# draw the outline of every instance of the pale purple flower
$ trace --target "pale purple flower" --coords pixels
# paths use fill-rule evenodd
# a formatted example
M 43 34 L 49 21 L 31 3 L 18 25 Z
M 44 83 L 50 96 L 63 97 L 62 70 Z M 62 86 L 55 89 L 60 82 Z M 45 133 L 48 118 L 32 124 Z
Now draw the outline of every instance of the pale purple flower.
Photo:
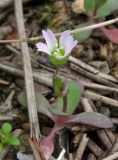
M 67 30 L 62 33 L 60 38 L 58 42 L 54 34 L 51 30 L 47 29 L 47 31 L 43 30 L 42 32 L 44 37 L 46 41 L 46 44 L 45 44 L 41 42 L 40 42 L 36 44 L 38 52 L 39 51 L 44 52 L 50 56 L 51 56 L 59 60 L 64 59 L 66 57 L 68 57 L 72 50 L 77 44 L 77 40 L 75 40 L 74 41 L 73 36 L 70 35 L 70 31 L 68 30 Z

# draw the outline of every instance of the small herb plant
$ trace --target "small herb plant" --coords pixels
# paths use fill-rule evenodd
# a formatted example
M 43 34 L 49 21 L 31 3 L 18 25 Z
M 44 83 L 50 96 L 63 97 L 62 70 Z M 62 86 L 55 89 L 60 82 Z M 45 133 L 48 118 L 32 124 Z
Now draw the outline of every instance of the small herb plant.
M 118 1 L 116 0 L 84 0 L 85 8 L 85 13 L 86 13 L 88 17 L 88 21 L 84 23 L 79 25 L 78 27 L 77 25 L 77 29 L 79 27 L 82 27 L 95 24 L 101 22 L 105 21 L 105 17 L 108 16 L 114 11 L 118 9 Z M 101 31 L 102 31 L 109 40 L 116 44 L 118 44 L 118 29 L 114 28 L 112 29 L 108 29 L 105 27 L 100 27 L 102 28 L 97 28 Z M 89 38 L 93 30 L 88 31 L 74 34 L 74 38 L 78 40 L 79 42 L 83 42 L 85 40 Z
M 91 112 L 85 112 L 77 114 L 74 114 L 74 112 L 80 102 L 81 96 L 84 90 L 84 86 L 78 81 L 67 80 L 67 79 L 58 75 L 58 69 L 62 64 L 66 64 L 68 59 L 68 57 L 72 50 L 77 44 L 77 40 L 74 40 L 72 35 L 71 37 L 70 32 L 69 30 L 64 31 L 61 36 L 59 40 L 58 41 L 52 31 L 48 29 L 48 30 L 42 32 L 44 37 L 46 41 L 46 44 L 40 42 L 36 44 L 38 52 L 39 51 L 45 52 L 48 55 L 50 60 L 52 64 L 56 66 L 56 72 L 53 77 L 53 84 L 55 95 L 55 100 L 53 104 L 51 105 L 45 97 L 39 93 L 36 93 L 36 100 L 38 112 L 46 116 L 51 119 L 54 123 L 54 126 L 52 130 L 48 136 L 40 141 L 40 151 L 45 158 L 49 160 L 49 158 L 53 152 L 54 148 L 54 138 L 56 133 L 57 133 L 69 124 L 74 124 L 76 123 L 90 125 L 102 128 L 110 128 L 113 126 L 112 123 L 109 118 L 99 113 Z M 20 103 L 24 106 L 27 106 L 27 101 L 25 92 L 23 92 L 19 94 L 18 99 Z
M 4 149 L 4 147 L 9 144 L 10 145 L 11 145 L 15 146 L 20 145 L 20 142 L 18 138 L 11 135 L 12 127 L 12 125 L 8 123 L 4 123 L 1 128 L 0 131 L 0 154 Z

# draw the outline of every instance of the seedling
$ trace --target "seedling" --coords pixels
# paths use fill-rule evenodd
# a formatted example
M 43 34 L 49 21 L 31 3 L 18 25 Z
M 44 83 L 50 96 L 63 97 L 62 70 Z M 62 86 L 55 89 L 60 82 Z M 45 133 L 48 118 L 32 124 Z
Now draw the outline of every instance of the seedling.
M 11 133 L 12 129 L 12 125 L 9 123 L 4 123 L 1 128 L 0 131 L 0 153 L 3 151 L 5 146 L 9 144 L 10 145 L 16 146 L 21 144 L 20 143 L 20 142 L 18 138 L 13 136 L 12 135 Z
M 116 0 L 84 0 L 85 8 L 86 13 L 88 17 L 88 21 L 76 27 L 82 27 L 98 23 L 98 22 L 102 22 L 105 21 L 105 17 L 108 16 L 114 11 L 118 9 L 118 1 Z M 115 29 L 107 29 L 106 27 L 102 27 L 98 29 L 101 30 L 109 40 L 116 44 L 118 44 L 118 29 L 114 28 Z M 88 31 L 74 34 L 74 38 L 80 42 L 82 42 L 89 38 L 93 30 Z
M 45 138 L 41 140 L 40 145 L 40 151 L 45 158 L 49 160 L 49 158 L 53 152 L 54 148 L 54 140 L 55 134 L 61 130 L 69 124 L 74 124 L 74 123 L 90 125 L 102 128 L 110 128 L 113 126 L 112 123 L 109 118 L 99 113 L 91 112 L 85 112 L 77 114 L 74 114 L 75 109 L 77 108 L 81 98 L 81 96 L 84 90 L 84 86 L 78 81 L 67 80 L 67 79 L 58 75 L 58 70 L 57 70 L 53 77 L 53 83 L 55 94 L 55 100 L 53 104 L 51 105 L 45 97 L 39 93 L 36 93 L 36 100 L 38 112 L 48 117 L 49 118 L 54 122 L 54 126 L 50 134 Z M 73 39 L 74 38 L 70 35 L 70 31 L 64 31 L 61 36 L 58 42 L 55 36 L 51 30 L 47 30 L 47 32 L 43 30 L 43 34 L 46 41 L 47 45 L 43 43 L 40 42 L 36 44 L 38 51 L 40 51 L 44 52 L 48 55 L 50 60 L 57 68 L 63 64 L 66 64 L 67 62 L 68 57 L 71 52 L 72 49 L 77 45 L 77 41 Z M 22 92 L 18 97 L 19 102 L 24 106 L 26 107 L 27 105 L 27 101 L 25 92 Z

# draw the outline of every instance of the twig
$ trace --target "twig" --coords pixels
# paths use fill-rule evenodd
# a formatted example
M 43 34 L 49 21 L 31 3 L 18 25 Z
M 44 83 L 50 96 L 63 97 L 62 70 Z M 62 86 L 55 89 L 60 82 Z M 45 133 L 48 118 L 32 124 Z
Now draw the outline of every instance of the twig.
M 112 148 L 109 152 L 108 155 L 110 155 L 116 152 L 118 152 L 118 136 L 117 136 Z
M 0 160 L 3 160 L 6 156 L 11 148 L 12 147 L 8 145 L 7 147 L 6 145 L 6 147 L 2 153 L 0 155 Z M 17 129 L 13 132 L 13 136 L 16 137 L 20 137 L 23 132 L 21 129 Z
M 88 99 L 85 97 L 81 99 L 82 106 L 85 112 L 93 112 L 93 110 L 90 104 Z
M 71 34 L 73 34 L 81 32 L 89 31 L 90 30 L 99 28 L 105 26 L 118 22 L 118 18 L 117 18 L 107 21 L 92 25 L 86 27 L 78 28 L 80 29 L 71 30 Z M 39 37 L 28 38 L 24 38 L 21 40 L 22 39 L 18 40 L 20 39 L 10 40 L 0 40 L 0 43 L 13 43 L 13 42 L 17 43 L 23 41 L 21 42 L 31 41 L 35 41 L 40 40 L 44 38 L 43 36 L 37 36 Z M 55 34 L 57 37 L 61 35 L 61 33 L 57 33 Z
M 50 73 L 50 75 L 42 73 L 43 72 L 40 72 L 36 73 L 38 72 L 33 72 L 33 77 L 36 82 L 43 84 L 49 87 L 52 87 L 52 76 Z M 22 70 L 20 69 L 15 68 L 7 65 L 5 64 L 0 63 L 0 70 L 2 70 L 6 72 L 10 73 L 16 76 L 23 77 L 24 77 L 24 74 Z
M 96 157 L 100 157 L 104 152 L 103 151 L 95 142 L 90 139 L 89 140 L 87 146 L 89 147 L 92 152 L 92 154 L 93 152 L 95 156 L 96 154 Z
M 0 84 L 7 85 L 9 84 L 9 82 L 5 80 L 0 79 Z
M 36 103 L 35 99 L 35 95 L 33 81 L 31 65 L 29 52 L 27 42 L 22 42 L 20 43 L 21 47 L 23 63 L 24 72 L 25 80 L 26 91 L 27 95 L 28 105 L 29 116 L 30 122 L 30 133 L 31 138 L 34 137 L 39 141 L 40 130 L 39 129 L 38 117 Z M 26 36 L 24 22 L 23 15 L 22 0 L 15 0 L 14 3 L 15 7 L 15 11 L 17 24 L 19 36 L 20 40 L 25 39 L 26 39 Z
M 39 148 L 39 144 L 38 146 L 37 143 L 34 139 L 29 139 L 29 142 L 33 152 L 35 159 L 36 160 L 46 160 L 44 159 L 40 156 Z
M 109 131 L 102 129 L 104 130 L 97 130 L 96 132 L 101 140 L 103 144 L 104 144 L 107 149 L 111 149 L 113 143 L 114 143 L 113 139 L 114 141 L 114 138 L 110 139 L 109 134 L 110 133 L 106 133 Z M 84 111 L 89 112 L 93 112 L 93 110 L 89 101 L 86 97 L 82 99 L 81 102 L 84 109 Z M 112 135 L 112 132 L 111 133 Z
M 33 72 L 33 77 L 36 82 L 43 84 L 49 87 L 52 87 L 52 74 L 48 75 L 50 74 L 43 74 L 42 72 L 38 72 L 37 74 L 37 72 Z M 24 74 L 22 70 L 9 66 L 4 64 L 0 63 L 0 70 L 2 70 L 6 72 L 10 73 L 16 76 L 23 77 L 24 77 Z
M 0 112 L 3 113 L 7 112 L 11 110 L 13 106 L 12 105 L 12 100 L 15 93 L 15 91 L 13 89 L 11 92 L 4 103 L 0 106 Z
M 52 87 L 52 81 L 51 78 L 52 80 L 52 76 L 51 72 L 50 75 L 45 73 L 39 72 L 37 73 L 33 71 L 33 77 L 36 82 L 43 84 L 49 87 Z M 95 83 L 83 81 L 81 82 L 83 83 L 85 87 L 90 88 L 97 90 L 99 90 L 97 89 L 111 92 L 115 92 L 118 93 L 118 89 L 114 87 L 115 88 L 103 85 L 100 85 Z M 9 73 L 14 74 L 12 75 L 23 77 L 24 75 L 22 70 L 16 68 L 0 63 L 0 70 L 2 70 Z
M 13 52 L 14 53 L 18 56 L 19 56 L 21 52 L 19 51 L 15 48 L 10 45 L 6 45 L 6 48 Z
M 107 157 L 102 160 L 116 160 L 118 157 L 118 152 L 114 153 L 114 154 Z
M 87 160 L 96 160 L 96 158 L 94 154 L 90 153 Z
M 77 151 L 76 155 L 75 160 L 81 160 L 83 154 L 89 139 L 88 137 L 87 139 L 87 134 L 84 134 L 82 137 L 81 141 L 77 150 Z
M 0 115 L 0 121 L 13 121 L 17 116 L 17 114 L 12 114 L 8 115 Z
M 112 87 L 107 86 L 94 83 L 85 81 L 82 81 L 83 85 L 88 88 L 91 89 L 97 90 L 98 92 L 98 90 L 103 91 L 114 92 L 118 93 L 118 88 Z
M 95 81 L 101 84 L 102 84 L 113 87 L 118 87 L 118 85 L 112 82 L 101 77 L 97 74 L 92 73 L 88 71 L 85 69 L 81 68 L 78 66 L 74 64 L 70 64 L 70 68 L 76 72 L 84 76 L 89 78 L 90 79 Z
M 84 94 L 85 94 L 86 97 L 88 97 L 93 100 L 102 102 L 106 104 L 109 104 L 109 107 L 115 106 L 113 107 L 118 107 L 118 101 L 111 98 L 110 98 L 100 95 L 88 90 L 86 90 Z
M 67 151 L 63 148 L 58 158 L 56 159 L 59 160 L 63 160 L 65 152 Z
M 73 154 L 71 152 L 69 155 L 69 160 L 75 160 L 73 158 Z
M 71 56 L 69 57 L 69 61 L 73 63 L 86 70 L 94 74 L 99 76 L 100 77 L 113 82 L 118 83 L 118 80 L 116 79 L 112 76 L 101 72 L 95 68 L 91 66 L 90 65 L 83 62 L 82 61 Z
M 112 148 L 112 144 L 113 145 L 105 131 L 106 130 L 98 130 L 97 133 L 98 134 L 100 139 L 103 143 L 106 149 L 109 150 Z

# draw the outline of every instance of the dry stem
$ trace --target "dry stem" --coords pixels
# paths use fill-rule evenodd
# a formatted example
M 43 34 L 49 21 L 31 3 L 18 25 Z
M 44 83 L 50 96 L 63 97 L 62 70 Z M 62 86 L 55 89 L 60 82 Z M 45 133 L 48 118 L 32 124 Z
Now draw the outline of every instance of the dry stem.
M 39 140 L 40 131 L 39 128 L 38 117 L 36 104 L 35 97 L 34 87 L 33 80 L 31 64 L 30 60 L 30 56 L 28 48 L 27 42 L 20 42 L 22 54 L 23 64 L 25 80 L 26 91 L 27 95 L 28 107 L 30 123 L 30 131 L 31 137 L 33 137 L 37 139 L 38 142 Z M 23 15 L 22 0 L 15 0 L 14 3 L 15 7 L 15 11 L 17 24 L 19 36 L 20 40 L 22 41 L 22 39 L 26 39 L 26 36 L 24 22 Z
M 80 29 L 71 30 L 71 34 L 73 34 L 81 32 L 87 31 L 98 28 L 106 26 L 114 23 L 118 22 L 118 18 L 117 18 L 107 21 L 92 25 L 86 27 L 78 28 Z M 16 42 L 14 43 L 22 42 L 31 41 L 35 41 L 40 40 L 45 38 L 42 36 L 37 36 L 39 37 L 27 38 L 26 37 L 21 40 L 22 39 L 8 40 L 0 40 L 0 43 L 11 43 Z M 61 35 L 61 33 L 56 33 L 55 36 L 57 36 L 57 37 Z

